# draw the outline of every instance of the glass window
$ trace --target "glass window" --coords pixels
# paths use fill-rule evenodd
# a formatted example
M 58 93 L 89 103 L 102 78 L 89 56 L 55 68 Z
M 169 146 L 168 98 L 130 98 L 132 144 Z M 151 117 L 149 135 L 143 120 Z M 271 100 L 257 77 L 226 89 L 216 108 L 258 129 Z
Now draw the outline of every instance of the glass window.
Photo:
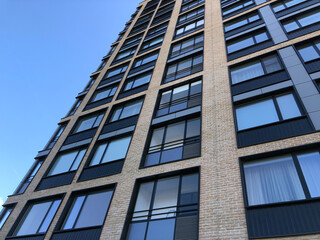
M 178 229 L 191 221 L 195 224 L 188 224 L 189 228 L 184 230 L 184 234 L 188 235 L 190 239 L 197 239 L 198 232 L 196 223 L 198 220 L 197 216 L 198 210 L 199 184 L 199 177 L 198 173 L 193 173 L 191 174 L 183 175 L 158 179 L 158 180 L 146 182 L 140 184 L 132 219 L 130 221 L 126 238 L 128 240 L 160 240 L 164 239 L 168 240 L 181 239 L 185 239 Z
M 159 52 L 157 52 L 155 53 L 149 54 L 144 56 L 140 58 L 134 62 L 133 67 L 134 68 L 138 67 L 151 62 L 157 60 Z
M 81 195 L 74 198 L 73 203 L 71 207 L 63 224 L 62 228 L 63 230 L 84 228 L 87 227 L 99 226 L 103 225 L 110 203 L 113 194 L 113 190 L 103 190 L 105 191 L 100 191 L 84 195 Z
M 243 17 L 237 18 L 234 20 L 228 22 L 224 24 L 225 32 L 227 32 L 235 29 L 241 27 L 250 23 L 261 19 L 258 13 L 256 12 L 251 14 L 250 14 Z
M 66 126 L 66 124 L 62 124 L 64 125 L 60 125 L 58 129 L 55 133 L 54 136 L 52 136 L 50 140 L 45 147 L 45 149 L 52 149 L 52 148 L 59 138 L 64 130 Z
M 130 56 L 134 54 L 136 50 L 136 46 L 135 48 L 133 48 L 126 50 L 123 51 L 118 53 L 115 59 L 115 60 L 119 60 Z
M 244 0 L 246 1 L 241 1 L 238 3 L 237 1 L 236 3 L 222 9 L 223 15 L 224 16 L 232 13 L 238 10 L 245 8 L 247 6 L 253 5 L 254 4 L 253 0 Z
M 12 207 L 4 207 L 0 213 L 0 231 L 1 229 L 11 213 L 13 209 Z
M 138 100 L 133 102 L 127 103 L 125 105 L 117 107 L 113 112 L 110 122 L 116 121 L 119 120 L 133 116 L 139 114 L 142 106 L 143 100 Z
M 175 34 L 176 36 L 180 35 L 184 33 L 195 31 L 197 30 L 197 28 L 203 27 L 204 23 L 204 20 L 203 19 L 192 23 L 190 23 L 182 27 L 177 29 Z
M 164 126 L 165 127 L 155 128 L 152 133 L 151 139 L 147 155 L 144 164 L 146 166 L 150 166 L 168 162 L 170 162 L 187 158 L 196 157 L 200 156 L 200 129 L 201 123 L 200 118 L 194 118 L 187 120 L 181 121 Z
M 34 203 L 29 205 L 26 211 L 20 221 L 13 234 L 15 236 L 20 236 L 45 233 L 47 230 L 62 200 L 55 200 L 53 201 L 46 201 Z
M 183 2 L 183 6 L 181 8 L 181 12 L 184 12 L 197 6 L 205 2 L 205 0 L 196 0 L 189 3 L 188 1 L 187 4 L 184 4 Z
M 201 15 L 203 15 L 204 11 L 204 7 L 201 7 L 197 9 L 189 12 L 179 17 L 178 22 L 178 24 L 180 24 L 191 19 Z
M 231 67 L 230 69 L 232 84 L 240 83 L 241 82 L 265 75 L 266 74 L 272 73 L 283 69 L 283 68 L 277 55 L 273 54 L 259 59 L 253 60 L 247 63 L 242 64 L 235 67 Z
M 118 86 L 111 86 L 109 87 L 97 90 L 94 94 L 90 102 L 95 102 L 106 98 L 111 97 L 115 95 L 116 91 L 118 88 Z
M 279 12 L 285 9 L 299 4 L 303 2 L 305 2 L 308 0 L 282 0 L 284 1 L 280 1 L 275 4 L 272 5 L 272 7 L 275 12 Z
M 307 62 L 320 59 L 320 40 L 316 40 L 314 41 L 297 47 L 297 49 L 301 57 L 303 58 L 304 62 Z
M 301 113 L 292 93 L 288 93 L 270 98 L 253 102 L 243 105 L 236 107 L 236 114 L 238 129 L 239 131 L 242 130 L 264 125 L 301 116 Z M 277 108 L 279 108 L 279 112 L 278 114 Z
M 87 116 L 85 117 L 80 119 L 78 123 L 77 123 L 75 128 L 73 132 L 74 133 L 76 133 L 88 130 L 92 128 L 98 127 L 104 115 L 104 113 L 99 114 Z
M 120 138 L 116 139 L 113 139 L 108 142 L 100 144 L 97 147 L 90 162 L 90 166 L 92 166 L 96 165 L 110 162 L 124 159 L 126 156 L 129 146 L 131 140 L 131 136 L 127 136 L 125 137 Z
M 171 49 L 170 56 L 170 57 L 174 57 L 187 52 L 194 50 L 203 46 L 203 35 L 200 35 L 193 37 L 178 43 L 174 44 Z
M 132 89 L 146 84 L 150 82 L 152 76 L 152 72 L 148 72 L 150 73 L 143 74 L 136 77 L 130 78 L 125 85 L 124 90 L 122 91 L 127 91 Z
M 293 17 L 288 20 L 281 21 L 285 29 L 288 33 L 301 28 L 308 26 L 312 24 L 317 23 L 320 21 L 320 10 L 319 8 L 312 11 L 305 13 L 300 14 Z
M 142 45 L 141 49 L 146 49 L 151 47 L 160 43 L 162 43 L 163 39 L 164 39 L 164 35 L 163 35 L 161 36 L 160 36 L 149 41 L 148 41 Z
M 124 65 L 123 65 L 119 67 L 111 69 L 112 70 L 108 70 L 104 78 L 104 79 L 106 78 L 110 78 L 116 75 L 123 73 L 127 70 L 128 66 L 128 64 Z
M 48 174 L 48 176 L 50 176 L 68 172 L 77 170 L 83 158 L 86 151 L 86 149 L 81 149 L 83 150 L 75 150 L 70 152 L 64 153 L 59 154 L 55 160 L 53 165 Z
M 271 203 L 290 201 L 304 199 L 305 197 L 292 157 L 289 155 L 284 155 L 286 156 L 272 158 L 244 163 L 245 180 L 249 205 L 257 205 Z

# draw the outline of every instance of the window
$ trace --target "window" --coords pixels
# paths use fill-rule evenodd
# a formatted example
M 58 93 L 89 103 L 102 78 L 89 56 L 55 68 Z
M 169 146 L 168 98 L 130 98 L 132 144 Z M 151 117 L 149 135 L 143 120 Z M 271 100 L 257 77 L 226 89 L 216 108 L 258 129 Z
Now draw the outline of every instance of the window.
M 288 20 L 286 20 L 282 21 L 282 24 L 286 31 L 288 33 L 310 25 L 316 23 L 320 22 L 320 8 L 317 8 L 316 10 L 310 11 L 306 13 L 300 14 L 291 18 Z
M 183 175 L 158 179 L 154 181 L 144 182 L 139 185 L 139 190 L 137 195 L 134 209 L 127 233 L 126 240 L 142 240 L 146 239 L 150 240 L 163 239 L 169 240 L 180 239 L 198 239 L 198 226 L 199 192 L 199 173 L 192 173 Z
M 203 45 L 204 39 L 203 34 L 199 35 L 198 35 L 178 43 L 173 44 L 172 49 L 171 47 L 170 57 L 172 58 L 190 51 L 191 51 L 204 46 Z
M 248 15 L 242 16 L 244 17 L 236 18 L 235 20 L 229 21 L 226 23 L 224 25 L 225 32 L 229 32 L 230 31 L 246 25 L 250 23 L 254 22 L 261 19 L 260 14 L 259 16 L 258 12 L 255 12 Z
M 95 81 L 96 79 L 96 77 L 92 77 L 94 78 L 91 78 L 89 82 L 84 90 L 84 91 L 88 91 L 91 87 Z
M 233 13 L 237 11 L 245 8 L 249 6 L 254 4 L 254 1 L 252 0 L 246 0 L 244 1 L 240 1 L 240 3 L 233 4 L 230 6 L 223 8 L 222 11 L 223 16 L 225 16 L 229 14 Z
M 129 35 L 130 36 L 131 36 L 141 31 L 142 31 L 147 28 L 149 24 L 148 23 L 144 23 L 146 24 L 143 24 L 136 26 L 133 27 Z
M 62 225 L 62 230 L 67 230 L 98 226 L 102 226 L 104 222 L 111 200 L 113 194 L 113 190 L 102 190 L 104 191 L 99 191 L 88 194 L 83 194 L 75 196 L 73 200 L 72 205 L 69 210 L 67 216 Z
M 189 3 L 185 4 L 181 7 L 181 12 L 184 12 L 189 10 L 205 2 L 205 0 L 196 0 Z
M 151 72 L 144 74 L 131 78 L 130 79 L 126 81 L 125 86 L 123 91 L 127 91 L 141 86 L 146 84 L 150 82 L 152 74 L 153 73 L 149 73 Z
M 154 13 L 150 13 L 150 14 L 143 16 L 139 18 L 138 19 L 135 25 L 136 26 L 146 22 L 149 22 L 153 14 Z
M 171 113 L 201 105 L 202 84 L 201 80 L 195 82 L 183 85 L 164 92 L 161 95 L 159 106 L 156 112 L 156 117 L 162 116 Z
M 139 43 L 143 36 L 143 34 L 138 34 L 140 35 L 137 35 L 126 40 L 121 48 L 123 49 L 130 46 L 139 44 Z
M 204 14 L 204 7 L 201 7 L 197 9 L 187 13 L 179 17 L 178 22 L 178 24 L 180 24 L 196 17 Z
M 320 156 L 319 151 L 310 151 L 306 152 L 302 152 L 273 157 L 254 161 L 244 162 L 243 166 L 244 170 L 248 202 L 248 206 L 291 201 L 300 200 L 308 198 L 315 198 L 320 196 L 320 185 L 318 184 L 320 180 L 320 175 L 318 174 L 320 170 Z M 305 182 L 306 188 L 302 187 Z
M 164 29 L 164 33 L 166 30 L 168 25 L 168 21 L 167 23 L 164 23 L 152 28 L 148 31 L 148 33 L 146 37 L 147 38 L 151 35 L 162 32 Z
M 126 156 L 129 146 L 131 140 L 131 136 L 127 136 L 121 138 L 113 139 L 107 142 L 99 144 L 95 150 L 95 151 L 91 160 L 89 166 L 93 166 L 106 163 L 124 159 Z
M 33 166 L 32 166 L 27 175 L 23 180 L 18 187 L 15 192 L 15 194 L 20 194 L 24 193 L 27 188 L 33 179 L 40 168 L 43 162 L 43 160 L 37 160 Z
M 204 19 L 202 19 L 197 21 L 196 21 L 192 23 L 186 25 L 177 29 L 175 34 L 176 36 L 192 32 L 197 30 L 198 29 L 202 28 L 204 25 Z
M 43 234 L 47 231 L 58 208 L 62 200 L 58 199 L 56 200 L 49 200 L 38 202 L 33 203 L 28 205 L 27 209 L 20 220 L 20 221 L 13 234 L 13 236 L 20 236 L 38 234 Z
M 77 99 L 76 101 L 69 112 L 67 116 L 70 116 L 74 114 L 75 113 L 82 102 L 82 99 Z
M 102 61 L 97 70 L 95 71 L 99 71 L 103 69 L 106 64 L 108 60 L 109 59 L 106 59 L 102 60 Z
M 111 45 L 111 48 L 108 54 L 109 55 L 110 55 L 114 52 L 117 47 L 117 45 L 113 45 L 112 47 Z
M 314 41 L 297 47 L 297 49 L 304 62 L 307 62 L 320 59 L 320 39 L 316 40 L 314 40 Z
M 197 72 L 202 71 L 203 67 L 203 56 L 202 54 L 200 55 L 196 55 L 169 65 L 167 68 L 164 78 L 164 83 L 169 82 L 179 78 L 181 78 Z
M 110 121 L 111 122 L 117 121 L 122 119 L 137 115 L 139 114 L 143 103 L 143 100 L 139 100 L 131 102 L 125 104 L 121 106 L 116 107 L 113 111 Z
M 136 49 L 136 47 L 126 50 L 123 51 L 118 53 L 115 59 L 116 61 L 119 60 L 129 57 L 135 53 Z
M 238 38 L 227 41 L 227 50 L 228 54 L 253 46 L 266 41 L 269 40 L 269 37 L 266 30 L 261 30 L 263 31 L 256 31 L 245 34 L 245 36 L 238 37 Z
M 75 171 L 77 170 L 83 158 L 86 151 L 86 149 L 77 150 L 79 149 L 68 152 L 65 152 L 59 153 L 55 160 L 53 165 L 50 170 L 47 176 L 51 176 L 68 172 Z
M 164 35 L 157 37 L 151 40 L 144 43 L 143 44 L 141 48 L 143 50 L 162 43 L 163 39 L 164 39 Z
M 133 68 L 139 67 L 141 66 L 157 60 L 159 54 L 158 50 L 155 54 L 153 51 L 153 53 L 142 56 L 144 57 L 138 58 L 138 59 L 134 61 L 132 69 Z
M 117 86 L 112 86 L 105 88 L 100 89 L 96 91 L 93 95 L 92 100 L 91 98 L 90 102 L 94 102 L 110 97 L 114 96 L 118 88 L 118 84 Z
M 277 122 L 298 117 L 302 115 L 302 114 L 294 96 L 292 93 L 288 93 L 284 94 L 278 95 L 271 97 L 242 105 L 236 107 L 236 114 L 238 130 L 243 130 L 255 127 Z
M 55 133 L 45 147 L 45 149 L 52 149 L 54 145 L 57 141 L 61 135 L 64 130 L 66 126 L 66 124 L 59 126 L 58 130 Z
M 238 66 L 230 68 L 231 79 L 233 84 L 239 83 L 248 80 L 265 75 L 271 73 L 278 71 L 283 69 L 282 65 L 280 62 L 279 57 L 275 54 L 272 55 L 260 58 Z
M 200 156 L 200 143 L 201 125 L 200 118 L 194 118 L 187 120 L 181 121 L 161 127 L 153 129 L 151 139 L 147 153 L 145 161 L 144 166 L 150 166 L 170 162 L 188 158 Z
M 307 1 L 308 0 L 281 0 L 283 1 L 278 1 L 278 2 L 272 5 L 273 10 L 275 11 L 273 12 L 277 12 L 276 13 L 286 9 Z
M 104 79 L 109 78 L 110 78 L 119 74 L 124 73 L 127 69 L 128 68 L 128 64 L 124 64 L 126 65 L 123 65 L 119 67 L 113 68 L 107 71 L 106 76 L 105 74 Z
M 98 113 L 100 114 L 91 115 L 81 118 L 78 123 L 77 123 L 75 128 L 73 131 L 73 133 L 77 133 L 88 130 L 94 128 L 98 127 L 104 115 L 104 113 Z
M 10 215 L 13 209 L 13 207 L 9 207 L 5 206 L 7 207 L 3 207 L 2 211 L 0 213 L 0 231 L 1 229 Z

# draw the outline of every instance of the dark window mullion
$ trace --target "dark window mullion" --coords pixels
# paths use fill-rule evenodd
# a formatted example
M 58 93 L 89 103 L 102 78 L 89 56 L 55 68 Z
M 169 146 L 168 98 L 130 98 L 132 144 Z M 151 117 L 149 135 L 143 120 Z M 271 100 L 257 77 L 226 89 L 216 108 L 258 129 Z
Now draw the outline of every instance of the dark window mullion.
M 71 170 L 71 169 L 73 166 L 75 162 L 75 161 L 77 158 L 81 150 L 79 149 L 74 159 L 73 160 L 73 161 L 68 171 L 69 173 Z
M 283 121 L 283 117 L 281 112 L 275 95 L 274 97 L 273 95 L 272 99 L 278 115 L 279 119 L 279 121 Z
M 304 192 L 307 199 L 311 199 L 311 195 L 308 188 L 306 181 L 301 168 L 300 164 L 296 155 L 297 154 L 292 154 L 293 161 L 297 171 L 300 181 L 301 184 Z

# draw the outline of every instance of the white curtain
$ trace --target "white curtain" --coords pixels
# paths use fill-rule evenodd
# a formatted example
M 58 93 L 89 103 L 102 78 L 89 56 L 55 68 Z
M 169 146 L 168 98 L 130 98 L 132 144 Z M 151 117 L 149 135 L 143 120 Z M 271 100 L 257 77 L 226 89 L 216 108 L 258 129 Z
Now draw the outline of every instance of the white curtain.
M 305 197 L 291 156 L 287 155 L 282 157 L 274 158 L 270 158 L 265 160 L 246 163 L 244 165 L 245 176 L 248 199 L 249 205 L 255 205 L 279 202 L 289 201 L 301 199 L 304 199 Z

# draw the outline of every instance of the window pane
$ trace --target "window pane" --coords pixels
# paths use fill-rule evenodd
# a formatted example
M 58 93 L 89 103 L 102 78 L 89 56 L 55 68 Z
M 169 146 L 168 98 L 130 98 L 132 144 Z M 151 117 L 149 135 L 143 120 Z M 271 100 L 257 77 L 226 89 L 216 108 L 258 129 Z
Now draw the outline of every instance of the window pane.
M 104 115 L 105 114 L 99 114 L 101 115 L 97 115 L 99 116 L 97 117 L 95 122 L 93 126 L 93 128 L 96 127 L 98 127 L 100 124 Z
M 317 10 L 312 12 L 302 15 L 304 16 L 298 17 L 297 18 L 299 22 L 302 26 L 303 27 L 307 26 L 320 21 L 320 14 L 319 10 Z
M 193 66 L 200 64 L 204 63 L 203 62 L 203 56 L 201 55 L 199 56 L 197 56 L 193 58 Z
M 59 155 L 53 166 L 48 175 L 50 176 L 53 175 L 60 174 L 66 172 L 68 172 L 78 152 L 78 150 L 66 153 Z
M 298 50 L 301 56 L 305 62 L 317 59 L 320 57 L 318 53 L 315 48 L 311 45 L 312 46 L 307 46 L 299 48 Z
M 255 61 L 254 61 L 231 69 L 231 73 L 232 83 L 235 84 L 244 81 L 260 76 L 264 75 L 264 71 L 263 70 L 262 65 L 259 60 Z
M 0 220 L 0 229 L 2 228 L 5 222 L 9 216 L 12 210 L 13 209 L 8 208 L 10 209 L 3 208 L 3 212 L 4 210 L 5 212 Z
M 192 119 L 187 121 L 187 129 L 186 138 L 198 136 L 200 135 L 200 127 L 201 123 L 200 122 L 200 118 L 195 118 L 197 119 Z
M 282 157 L 272 158 L 265 160 L 246 163 L 244 165 L 245 179 L 248 197 L 249 205 L 255 205 L 279 202 L 290 201 L 297 200 L 305 198 L 300 181 L 291 156 L 284 156 Z
M 173 90 L 173 94 L 172 101 L 174 101 L 178 99 L 183 98 L 188 96 L 189 86 L 189 84 L 185 85 L 184 85 L 180 87 L 178 87 L 174 89 Z
M 276 12 L 278 12 L 285 9 L 285 6 L 281 3 L 277 4 L 276 3 L 273 7 L 273 10 Z
M 121 114 L 121 119 L 136 115 L 140 113 L 140 110 L 142 105 L 142 101 L 140 99 L 139 101 L 131 103 L 131 104 L 126 105 L 123 109 L 123 110 Z
M 247 47 L 252 46 L 255 44 L 253 38 L 254 37 L 249 36 L 244 39 L 236 40 L 238 41 L 227 44 L 227 47 L 228 53 L 231 53 Z
M 299 29 L 299 25 L 293 20 L 289 20 L 291 21 L 284 22 L 283 25 L 286 31 L 289 32 L 293 31 L 297 29 Z
M 102 163 L 104 163 L 121 159 L 125 158 L 130 142 L 131 138 L 131 136 L 129 136 L 127 137 L 111 141 L 108 146 L 107 149 L 107 150 L 102 160 Z
M 178 66 L 177 71 L 181 71 L 186 69 L 191 68 L 192 63 L 192 59 L 188 59 L 184 60 L 178 63 Z
M 290 7 L 306 1 L 307 0 L 288 0 L 286 1 L 285 2 L 286 6 L 289 8 Z
M 75 226 L 75 228 L 80 228 L 94 226 L 98 226 L 103 224 L 109 205 L 112 195 L 112 191 L 106 191 L 108 192 L 104 192 L 88 195 Z
M 46 232 L 56 212 L 61 202 L 61 200 L 56 200 L 52 205 L 39 231 L 39 233 L 43 233 Z
M 193 24 L 190 24 L 185 27 L 185 31 L 187 31 L 195 28 L 195 23 L 191 23 Z
M 135 80 L 133 85 L 132 88 L 134 88 L 140 86 L 144 84 L 149 83 L 149 82 L 151 78 L 151 74 L 150 74 L 143 76 Z
M 180 204 L 182 205 L 186 205 L 191 204 L 198 203 L 198 195 L 199 181 L 198 174 L 189 174 L 191 175 L 186 175 L 182 177 L 181 193 L 180 198 Z
M 132 220 L 145 220 L 147 219 L 148 211 L 150 208 L 151 199 L 154 185 L 154 182 L 147 182 L 149 183 L 144 183 L 140 185 L 139 191 L 135 206 L 134 211 L 135 212 L 139 212 L 139 213 L 134 213 L 132 217 L 136 217 Z M 144 217 L 138 217 L 140 216 L 146 216 Z M 142 212 L 139 211 L 144 211 Z
M 133 223 L 129 225 L 129 227 L 127 237 L 126 239 L 129 240 L 141 240 L 145 238 L 145 234 L 147 225 L 147 222 L 142 222 L 138 223 Z
M 101 163 L 100 162 L 102 158 L 103 154 L 108 143 L 104 143 L 104 144 L 99 145 L 95 151 L 95 152 L 92 159 L 90 163 L 90 166 L 96 165 Z
M 86 151 L 85 149 L 84 149 L 80 151 L 73 164 L 70 170 L 71 171 L 77 170 Z
M 270 56 L 263 58 L 263 62 L 267 73 L 271 73 L 282 69 L 282 68 L 278 59 L 277 56 L 273 55 L 271 56 Z
M 292 94 L 287 94 L 285 95 L 279 96 L 276 98 L 281 112 L 281 114 L 284 120 L 296 117 L 301 116 L 301 115 L 300 111 Z
M 93 117 L 91 116 L 85 119 L 81 120 L 80 121 L 77 125 L 77 126 L 74 132 L 76 133 L 77 132 L 86 131 L 84 130 L 90 129 L 93 125 L 96 119 L 96 116 Z
M 65 222 L 63 228 L 64 230 L 68 229 L 72 229 L 79 213 L 85 199 L 85 196 L 78 196 L 74 202 L 73 201 L 73 206 L 72 206 L 66 221 Z
M 122 113 L 122 108 L 117 108 L 119 109 L 116 109 L 113 113 L 110 121 L 113 122 L 113 121 L 117 121 L 120 117 L 121 111 Z
M 228 22 L 225 26 L 225 31 L 227 31 L 225 32 L 230 31 L 244 25 L 248 23 L 248 20 L 246 19 L 242 19 L 240 20 L 236 21 L 238 22 L 233 22 L 228 24 Z
M 202 83 L 201 85 L 202 81 L 198 81 L 191 84 L 190 96 L 191 95 L 195 95 L 193 94 L 201 93 L 202 91 Z
M 178 195 L 179 181 L 179 177 L 169 177 L 171 178 L 160 179 L 157 183 L 155 196 L 154 200 L 153 209 L 161 208 L 165 208 L 166 209 L 154 210 L 152 211 L 152 215 L 157 214 L 164 213 L 164 215 L 160 215 L 152 216 L 152 219 L 158 218 L 169 217 L 175 216 L 175 213 L 169 213 L 171 212 L 175 212 L 177 204 Z
M 164 220 L 150 221 L 149 223 L 146 240 L 173 240 L 174 238 L 175 219 L 166 219 Z
M 165 128 L 163 127 L 156 129 L 153 130 L 152 138 L 151 140 L 150 147 L 160 145 L 162 144 L 164 132 Z
M 40 225 L 44 218 L 51 204 L 51 201 L 47 202 L 34 204 L 31 206 L 29 206 L 29 208 L 25 214 L 18 227 L 14 235 L 19 236 L 32 234 L 36 234 L 38 229 L 39 229 Z
M 265 32 L 255 35 L 256 42 L 259 43 L 265 41 L 269 39 L 267 34 L 268 33 Z
M 236 108 L 236 113 L 238 128 L 238 130 L 241 130 L 246 129 L 271 123 L 279 121 L 279 117 L 278 116 L 272 99 L 267 99 L 269 100 L 263 100 L 258 102 L 252 103 L 239 107 Z
M 160 104 L 162 104 L 170 102 L 171 96 L 171 94 L 172 90 L 168 91 L 167 91 L 163 93 L 162 94 Z
M 320 197 L 320 183 L 319 185 L 320 179 L 320 157 L 319 152 L 308 152 L 310 153 L 306 153 L 297 155 L 302 171 L 308 187 L 311 197 Z
M 178 140 L 180 140 L 184 138 L 184 135 L 185 121 L 181 121 L 183 122 L 180 122 L 168 125 L 166 133 L 165 142 L 166 143 L 172 142 Z
M 106 90 L 99 92 L 97 92 L 92 100 L 92 102 L 100 100 L 108 97 L 111 90 L 112 89 L 106 89 Z

